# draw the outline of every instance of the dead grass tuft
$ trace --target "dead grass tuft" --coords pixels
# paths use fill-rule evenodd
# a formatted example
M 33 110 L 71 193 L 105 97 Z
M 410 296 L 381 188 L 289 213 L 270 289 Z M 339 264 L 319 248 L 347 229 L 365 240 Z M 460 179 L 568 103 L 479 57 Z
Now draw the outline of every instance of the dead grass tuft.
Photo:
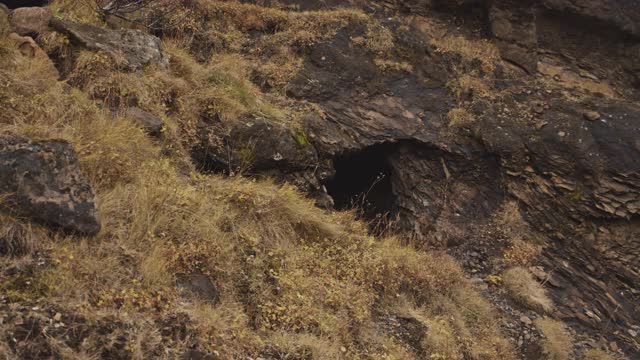
M 542 343 L 543 350 L 546 356 L 546 359 L 553 360 L 567 360 L 571 358 L 573 346 L 573 340 L 568 333 L 564 323 L 548 318 L 538 318 L 535 322 L 536 327 L 541 331 L 544 336 Z
M 542 312 L 549 313 L 553 311 L 554 307 L 552 300 L 547 295 L 546 291 L 538 282 L 534 280 L 533 275 L 526 269 L 522 267 L 514 267 L 505 271 L 502 277 L 504 285 L 510 297 L 515 301 L 526 307 Z
M 36 225 L 29 224 L 12 217 L 0 213 L 0 256 L 4 256 L 19 257 L 31 254 L 38 250 L 44 238 L 46 240 L 46 232 L 42 230 Z M 0 203 L 3 201 L 0 197 Z
M 447 115 L 448 121 L 449 119 L 448 126 L 451 128 L 458 128 L 472 125 L 476 120 L 473 114 L 472 114 L 465 108 L 458 107 L 450 110 Z

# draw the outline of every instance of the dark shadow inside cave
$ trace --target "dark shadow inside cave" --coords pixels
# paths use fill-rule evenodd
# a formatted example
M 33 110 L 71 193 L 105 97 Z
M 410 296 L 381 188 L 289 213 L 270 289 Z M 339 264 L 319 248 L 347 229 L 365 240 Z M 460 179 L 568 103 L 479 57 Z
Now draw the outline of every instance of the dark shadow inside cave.
M 329 194 L 334 200 L 336 210 L 345 210 L 356 208 L 359 216 L 368 221 L 378 221 L 391 213 L 394 203 L 391 181 L 392 169 L 389 163 L 387 154 L 393 150 L 392 145 L 384 144 L 369 147 L 359 151 L 345 153 L 334 158 L 335 177 L 325 184 Z
M 47 5 L 50 2 L 47 0 L 1 0 L 0 3 L 1 3 L 5 5 L 10 9 L 14 9 L 22 7 L 38 7 Z

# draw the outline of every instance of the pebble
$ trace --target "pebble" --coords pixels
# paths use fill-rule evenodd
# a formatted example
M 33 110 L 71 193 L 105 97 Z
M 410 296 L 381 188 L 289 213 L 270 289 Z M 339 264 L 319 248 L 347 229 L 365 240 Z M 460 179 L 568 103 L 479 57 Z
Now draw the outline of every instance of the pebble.
M 531 319 L 529 317 L 525 316 L 521 316 L 520 319 L 521 322 L 526 325 L 529 326 L 533 323 Z
M 592 111 L 585 111 L 583 115 L 584 115 L 585 119 L 589 120 L 590 121 L 595 121 L 599 120 L 601 116 L 598 112 Z
M 633 336 L 631 337 L 636 337 L 638 335 L 637 332 L 631 329 L 628 330 L 629 335 Z
M 566 132 L 562 131 L 558 132 L 558 134 L 561 138 L 562 137 L 566 136 Z

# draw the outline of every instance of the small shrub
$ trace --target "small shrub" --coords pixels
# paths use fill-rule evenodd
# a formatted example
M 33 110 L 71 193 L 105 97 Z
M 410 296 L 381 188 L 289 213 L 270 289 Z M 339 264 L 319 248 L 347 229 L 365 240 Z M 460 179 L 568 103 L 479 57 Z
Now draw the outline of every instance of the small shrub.
M 504 259 L 507 264 L 511 266 L 526 266 L 530 265 L 537 257 L 540 253 L 540 248 L 537 246 L 526 241 L 521 240 L 516 238 L 511 240 L 511 244 L 504 254 Z
M 540 341 L 547 360 L 567 360 L 571 358 L 573 343 L 573 339 L 568 333 L 564 324 L 559 321 L 547 318 L 538 318 L 535 322 L 536 327 L 541 331 L 545 338 Z
M 533 276 L 527 269 L 520 267 L 514 267 L 505 271 L 502 277 L 505 288 L 513 300 L 529 308 L 547 313 L 551 312 L 554 308 L 553 303 L 548 297 L 545 289 L 538 282 L 534 280 Z
M 469 113 L 469 111 L 461 107 L 457 107 L 450 110 L 447 115 L 448 121 L 448 126 L 451 128 L 458 128 L 467 126 L 471 125 L 475 122 L 475 118 L 473 114 Z
M 583 360 L 617 360 L 616 356 L 613 355 L 605 351 L 598 349 L 590 349 L 586 351 L 585 351 L 583 355 Z

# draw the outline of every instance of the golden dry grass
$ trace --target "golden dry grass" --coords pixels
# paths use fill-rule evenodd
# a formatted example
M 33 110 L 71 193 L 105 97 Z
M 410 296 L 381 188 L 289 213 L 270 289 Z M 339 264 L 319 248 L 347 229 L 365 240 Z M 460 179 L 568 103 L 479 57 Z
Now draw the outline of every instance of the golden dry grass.
M 548 313 L 554 310 L 554 306 L 552 300 L 548 297 L 545 288 L 534 279 L 532 274 L 526 269 L 522 267 L 514 267 L 505 271 L 502 276 L 503 283 L 508 294 L 512 299 L 522 305 L 537 311 Z
M 472 114 L 467 110 L 461 107 L 457 107 L 450 110 L 447 115 L 448 121 L 448 126 L 451 128 L 458 128 L 473 125 L 476 119 L 473 114 Z
M 80 165 L 96 192 L 104 230 L 92 239 L 43 229 L 24 220 L 2 215 L 0 226 L 1 245 L 21 258 L 3 258 L 3 262 L 30 261 L 34 248 L 46 252 L 49 264 L 26 277 L 7 278 L 1 288 L 11 302 L 41 301 L 82 317 L 89 325 L 108 320 L 117 329 L 104 340 L 100 334 L 88 332 L 83 350 L 69 348 L 63 338 L 48 338 L 48 346 L 69 358 L 97 358 L 104 343 L 123 337 L 130 357 L 142 359 L 160 353 L 175 359 L 190 345 L 185 342 L 163 343 L 155 319 L 186 314 L 196 343 L 219 358 L 257 357 L 262 353 L 281 358 L 409 359 L 421 357 L 380 326 L 385 314 L 405 313 L 438 329 L 423 338 L 425 351 L 434 356 L 511 359 L 513 351 L 498 331 L 493 310 L 467 283 L 459 266 L 448 256 L 418 251 L 393 238 L 373 239 L 351 213 L 324 213 L 290 186 L 233 177 L 186 174 L 178 165 L 190 162 L 180 151 L 164 156 L 165 141 L 178 148 L 193 137 L 195 120 L 215 113 L 225 122 L 234 122 L 248 114 L 277 120 L 291 115 L 250 83 L 247 62 L 233 54 L 218 54 L 205 63 L 195 61 L 182 40 L 174 39 L 165 44 L 172 57 L 170 69 L 147 68 L 142 74 L 123 73 L 100 53 L 80 53 L 66 83 L 60 81 L 43 60 L 26 58 L 7 46 L 2 46 L 0 69 L 0 134 L 44 138 L 61 138 L 70 141 L 78 154 Z M 298 20 L 292 32 L 313 25 L 318 34 L 296 34 L 314 41 L 348 19 L 361 19 L 364 15 L 351 13 L 291 15 L 280 12 L 250 13 L 257 8 L 245 5 L 197 2 L 198 6 L 210 5 L 208 16 L 234 11 L 248 16 L 227 18 L 237 29 L 273 29 Z M 151 140 L 131 120 L 111 111 L 134 104 L 164 117 L 170 130 L 163 140 Z M 175 287 L 177 273 L 201 273 L 210 278 L 220 293 L 218 306 L 179 293 Z M 381 51 L 390 44 L 384 34 L 371 35 L 370 51 Z
M 542 347 L 547 359 L 550 360 L 567 360 L 571 358 L 573 346 L 573 340 L 567 331 L 566 326 L 562 322 L 548 318 L 537 318 L 534 325 L 541 331 L 544 336 L 542 340 Z

